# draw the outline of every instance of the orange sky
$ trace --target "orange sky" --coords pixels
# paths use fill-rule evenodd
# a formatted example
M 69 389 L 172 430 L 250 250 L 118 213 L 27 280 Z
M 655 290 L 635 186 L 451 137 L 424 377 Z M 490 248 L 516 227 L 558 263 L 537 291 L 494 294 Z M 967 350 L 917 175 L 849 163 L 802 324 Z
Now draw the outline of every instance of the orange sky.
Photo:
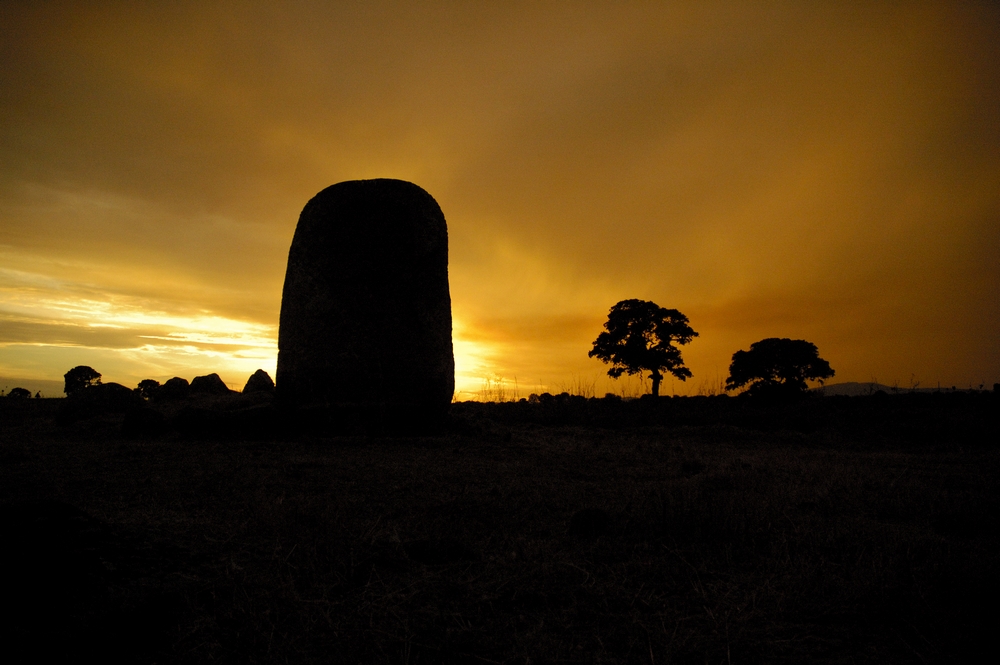
M 306 200 L 331 183 L 358 178 L 395 177 L 419 183 L 437 199 L 449 223 L 459 397 L 470 397 L 488 377 L 516 378 L 522 394 L 593 384 L 598 394 L 621 389 L 587 353 L 615 301 L 643 298 L 684 312 L 701 336 L 683 350 L 695 378 L 663 387 L 668 394 L 709 390 L 725 378 L 732 353 L 768 336 L 812 341 L 837 372 L 834 380 L 969 387 L 1000 381 L 1000 14 L 997 3 L 465 3 L 114 3 L 4 2 L 0 12 L 0 376 L 58 380 L 72 365 L 90 364 L 112 382 L 218 372 L 236 389 L 257 366 L 274 373 L 281 284 L 294 225 Z

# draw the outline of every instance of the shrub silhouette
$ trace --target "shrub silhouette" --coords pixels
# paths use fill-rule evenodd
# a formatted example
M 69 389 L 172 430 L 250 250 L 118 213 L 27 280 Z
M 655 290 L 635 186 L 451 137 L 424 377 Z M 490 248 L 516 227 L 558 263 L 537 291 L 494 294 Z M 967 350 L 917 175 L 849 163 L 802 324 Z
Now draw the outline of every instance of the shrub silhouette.
M 30 391 L 21 387 L 15 387 L 8 393 L 7 397 L 11 399 L 27 399 L 31 397 Z
M 635 299 L 621 301 L 612 307 L 604 326 L 606 331 L 600 334 L 593 344 L 593 349 L 587 354 L 613 366 L 607 372 L 613 378 L 618 378 L 624 373 L 632 375 L 649 370 L 652 383 L 652 394 L 657 397 L 663 376 L 662 369 L 683 381 L 692 376 L 691 371 L 684 366 L 680 350 L 674 344 L 686 344 L 699 335 L 689 325 L 687 317 L 677 310 L 663 308 L 652 302 Z
M 835 373 L 827 361 L 819 357 L 817 347 L 808 341 L 783 338 L 768 338 L 751 344 L 749 351 L 740 350 L 734 353 L 725 385 L 727 391 L 736 390 L 745 386 L 749 386 L 746 392 L 751 395 L 772 394 L 803 394 L 807 388 L 806 380 L 819 380 L 821 384 L 824 379 L 832 377 Z
M 144 399 L 148 401 L 154 398 L 157 392 L 160 387 L 160 383 L 158 381 L 151 379 L 146 379 L 141 381 L 140 381 L 135 391 Z
M 76 366 L 64 374 L 64 392 L 68 396 L 92 386 L 100 384 L 102 375 L 92 368 L 88 366 Z

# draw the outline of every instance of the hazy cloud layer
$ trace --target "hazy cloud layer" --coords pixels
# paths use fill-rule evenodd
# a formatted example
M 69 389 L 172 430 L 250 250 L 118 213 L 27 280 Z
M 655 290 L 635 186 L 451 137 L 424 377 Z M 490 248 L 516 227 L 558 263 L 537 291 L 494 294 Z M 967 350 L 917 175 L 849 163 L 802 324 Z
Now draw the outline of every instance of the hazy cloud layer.
M 9 376 L 61 377 L 75 348 L 142 378 L 143 362 L 189 377 L 214 362 L 236 377 L 275 335 L 285 260 L 299 210 L 312 195 L 335 181 L 394 176 L 419 183 L 439 201 L 449 222 L 459 381 L 468 390 L 494 374 L 555 388 L 604 371 L 585 355 L 611 305 L 623 298 L 640 297 L 683 311 L 702 335 L 684 351 L 696 386 L 725 372 L 732 352 L 766 336 L 801 337 L 815 342 L 843 380 L 920 380 L 960 385 L 1000 380 L 1000 260 L 1000 11 L 991 3 L 773 3 L 757 8 L 743 3 L 348 4 L 344 3 L 5 4 L 0 12 L 0 259 L 0 373 Z M 246 334 L 242 344 L 217 343 L 224 329 Z M 101 312 L 114 312 L 120 327 L 101 329 Z M 143 310 L 160 321 L 121 318 Z

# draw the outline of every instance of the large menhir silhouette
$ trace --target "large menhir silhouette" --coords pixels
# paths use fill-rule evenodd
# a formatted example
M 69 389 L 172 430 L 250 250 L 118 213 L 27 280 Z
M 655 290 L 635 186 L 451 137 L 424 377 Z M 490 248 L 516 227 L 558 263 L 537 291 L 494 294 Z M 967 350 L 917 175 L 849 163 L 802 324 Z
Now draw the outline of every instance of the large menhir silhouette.
M 455 390 L 451 308 L 447 267 L 448 257 L 447 227 L 442 211 L 432 196 L 416 185 L 401 180 L 374 179 L 338 183 L 319 192 L 303 209 L 291 244 L 283 292 L 279 328 L 276 396 L 282 405 L 297 408 L 304 419 L 311 415 L 333 428 L 361 427 L 368 432 L 422 433 L 440 429 Z

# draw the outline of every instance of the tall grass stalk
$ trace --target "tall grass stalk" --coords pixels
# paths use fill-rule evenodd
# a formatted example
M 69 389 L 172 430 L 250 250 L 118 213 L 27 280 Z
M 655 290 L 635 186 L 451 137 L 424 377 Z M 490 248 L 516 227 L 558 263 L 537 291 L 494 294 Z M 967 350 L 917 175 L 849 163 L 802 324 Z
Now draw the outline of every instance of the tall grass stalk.
M 651 389 L 649 379 L 644 375 L 626 375 L 616 380 L 617 394 L 624 399 L 637 399 L 643 395 L 649 393 Z
M 520 399 L 519 389 L 516 377 L 514 378 L 512 383 L 498 374 L 494 374 L 484 378 L 482 387 L 478 395 L 478 401 L 487 402 L 514 402 Z
M 560 384 L 559 392 L 565 392 L 575 396 L 579 396 L 587 398 L 592 398 L 596 396 L 596 377 L 589 382 L 578 375 L 575 375 L 568 385 Z
M 705 379 L 700 382 L 694 394 L 701 396 L 716 396 L 725 393 L 725 382 L 721 377 L 717 371 L 714 379 Z

